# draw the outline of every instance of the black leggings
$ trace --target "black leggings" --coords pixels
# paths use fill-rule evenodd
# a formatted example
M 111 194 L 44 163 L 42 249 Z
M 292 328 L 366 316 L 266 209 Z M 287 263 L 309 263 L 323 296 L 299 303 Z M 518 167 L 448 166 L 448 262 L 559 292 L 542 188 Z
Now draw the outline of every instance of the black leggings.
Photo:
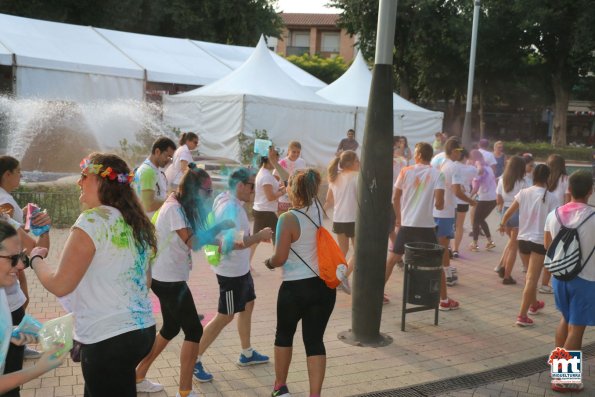
M 299 321 L 302 320 L 302 328 L 303 340 L 307 356 L 325 355 L 326 351 L 323 341 L 324 333 L 329 319 L 334 307 L 336 298 L 336 290 L 328 288 L 318 276 L 306 279 L 293 281 L 283 281 L 278 294 L 277 309 L 277 324 L 275 342 L 275 346 L 282 347 L 292 347 L 294 335 Z
M 10 343 L 9 346 L 6 357 L 4 374 L 16 372 L 21 370 L 23 366 L 24 354 L 25 345 L 19 346 Z M 14 326 L 18 326 L 22 320 L 25 314 L 25 308 L 21 307 L 11 313 L 12 319 L 12 323 Z M 16 397 L 20 397 L 20 386 L 1 395 L 3 396 Z
M 184 333 L 184 340 L 192 342 L 199 343 L 203 333 L 203 328 L 198 316 L 191 292 L 188 287 L 186 281 L 174 282 L 164 282 L 153 279 L 150 287 L 159 299 L 163 320 L 163 325 L 159 332 L 162 337 L 169 341 L 173 339 L 182 329 Z
M 155 325 L 151 327 L 132 331 L 93 344 L 81 345 L 81 363 L 82 371 L 85 382 L 84 397 L 136 397 L 136 367 L 145 356 L 151 351 L 155 338 Z
M 490 214 L 496 206 L 496 200 L 490 201 L 478 201 L 477 204 L 473 220 L 473 240 L 477 242 L 479 235 L 479 228 L 481 227 L 487 239 L 491 241 L 491 234 L 486 219 Z

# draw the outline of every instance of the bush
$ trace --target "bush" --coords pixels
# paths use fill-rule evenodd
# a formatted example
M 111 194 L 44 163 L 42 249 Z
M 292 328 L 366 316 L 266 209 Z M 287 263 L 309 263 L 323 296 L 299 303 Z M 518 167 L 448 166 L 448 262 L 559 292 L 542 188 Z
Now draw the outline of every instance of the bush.
M 341 76 L 347 70 L 348 66 L 344 61 L 342 57 L 338 56 L 333 58 L 322 58 L 317 55 L 302 54 L 301 56 L 293 55 L 287 57 L 286 59 L 302 69 L 328 84 L 330 84 Z
M 545 161 L 550 154 L 559 154 L 564 157 L 566 161 L 582 161 L 591 162 L 594 149 L 590 148 L 568 146 L 563 148 L 554 148 L 551 144 L 544 142 L 536 142 L 530 143 L 518 141 L 506 141 L 504 144 L 504 150 L 506 154 L 511 155 L 530 152 L 537 160 Z
M 41 185 L 21 186 L 16 190 L 12 194 L 20 207 L 24 207 L 28 203 L 36 203 L 40 208 L 46 209 L 52 220 L 53 227 L 69 227 L 73 225 L 81 212 L 79 201 L 80 189 L 75 183 L 71 185 L 58 185 L 49 186 Z

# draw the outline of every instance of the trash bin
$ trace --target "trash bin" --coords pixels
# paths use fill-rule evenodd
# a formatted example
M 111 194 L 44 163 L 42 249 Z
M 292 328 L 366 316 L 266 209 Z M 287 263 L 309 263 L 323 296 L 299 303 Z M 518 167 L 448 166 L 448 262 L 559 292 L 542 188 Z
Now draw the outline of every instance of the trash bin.
M 438 324 L 438 310 L 440 296 L 441 280 L 443 269 L 442 264 L 443 248 L 438 244 L 419 242 L 405 244 L 404 266 L 403 301 L 401 330 L 405 331 L 405 314 L 409 313 L 427 310 L 435 310 L 435 317 L 434 324 Z M 413 308 L 407 308 L 408 303 L 418 306 Z

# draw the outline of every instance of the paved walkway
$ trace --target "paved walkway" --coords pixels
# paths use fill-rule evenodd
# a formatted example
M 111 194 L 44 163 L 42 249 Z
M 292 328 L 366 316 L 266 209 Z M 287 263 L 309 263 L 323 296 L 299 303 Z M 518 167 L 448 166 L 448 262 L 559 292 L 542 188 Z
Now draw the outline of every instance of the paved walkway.
M 458 269 L 460 284 L 449 290 L 449 295 L 461 302 L 461 310 L 440 314 L 439 326 L 433 326 L 433 311 L 408 314 L 406 332 L 400 332 L 402 273 L 395 271 L 387 289 L 392 302 L 383 308 L 381 331 L 395 339 L 391 345 L 381 348 L 365 348 L 348 345 L 338 340 L 337 334 L 351 328 L 351 296 L 340 293 L 325 336 L 328 359 L 324 396 L 345 396 L 399 388 L 497 368 L 545 355 L 552 349 L 554 331 L 560 317 L 553 304 L 553 295 L 540 295 L 546 303 L 545 311 L 535 317 L 536 325 L 531 328 L 520 328 L 514 324 L 519 306 L 524 278 L 518 261 L 513 274 L 519 283 L 513 286 L 503 286 L 493 270 L 506 241 L 499 236 L 494 236 L 498 247 L 491 252 L 472 253 L 464 249 L 462 258 L 454 262 Z M 196 389 L 208 396 L 269 396 L 274 378 L 273 363 L 241 369 L 235 365 L 240 349 L 236 328 L 233 324 L 223 331 L 203 357 L 204 366 L 216 377 L 212 383 L 194 385 Z M 252 346 L 263 354 L 272 355 L 275 329 L 276 296 L 281 280 L 281 271 L 268 271 L 261 262 L 273 252 L 270 244 L 260 244 L 254 261 L 257 298 L 252 327 Z M 61 367 L 25 385 L 21 396 L 82 396 L 83 380 L 79 365 L 68 361 Z M 205 323 L 216 313 L 218 290 L 216 279 L 201 254 L 197 254 L 190 284 L 199 312 L 206 314 Z M 149 378 L 165 385 L 165 391 L 151 395 L 157 397 L 176 396 L 179 368 L 178 358 L 183 336 L 177 336 L 148 372 Z M 449 395 L 519 395 L 539 388 L 547 396 L 547 376 L 541 375 Z M 28 311 L 40 320 L 49 319 L 64 314 L 57 300 L 42 288 L 31 271 L 27 269 L 30 282 L 31 302 Z M 298 330 L 288 384 L 293 396 L 308 396 L 308 379 L 301 334 Z M 49 261 L 56 264 L 68 230 L 51 230 L 52 247 Z M 591 360 L 584 395 L 595 395 L 593 362 Z M 585 344 L 595 342 L 595 331 L 589 328 L 584 336 Z M 489 225 L 497 225 L 497 219 L 493 213 Z M 156 318 L 160 324 L 160 315 L 156 309 Z

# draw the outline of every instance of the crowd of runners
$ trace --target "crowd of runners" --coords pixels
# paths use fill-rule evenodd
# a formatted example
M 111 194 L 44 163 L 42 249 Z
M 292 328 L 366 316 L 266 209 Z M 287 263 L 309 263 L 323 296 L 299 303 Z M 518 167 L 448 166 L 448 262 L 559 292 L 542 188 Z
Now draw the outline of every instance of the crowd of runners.
M 33 367 L 23 370 L 24 344 L 35 342 L 34 338 L 11 331 L 24 318 L 29 298 L 24 267 L 28 265 L 45 289 L 59 298 L 66 311 L 74 313 L 77 354 L 72 358 L 81 361 L 86 396 L 134 396 L 138 392 L 159 392 L 164 387 L 146 377 L 148 370 L 170 341 L 182 331 L 184 336 L 180 354 L 179 397 L 198 396 L 192 387 L 193 378 L 202 383 L 214 380 L 202 360 L 222 330 L 236 317 L 239 341 L 238 366 L 247 366 L 269 362 L 269 357 L 255 350 L 251 343 L 251 325 L 256 296 L 252 273 L 254 250 L 259 243 L 272 243 L 266 268 L 282 268 L 282 282 L 278 294 L 274 357 L 275 377 L 272 396 L 290 396 L 287 381 L 291 363 L 294 334 L 301 321 L 311 395 L 320 397 L 327 363 L 323 336 L 335 304 L 336 293 L 318 277 L 316 233 L 328 211 L 332 218 L 332 230 L 348 263 L 347 278 L 356 266 L 354 253 L 360 147 L 351 129 L 326 169 L 327 197 L 320 202 L 321 172 L 306 166 L 299 141 L 290 142 L 284 159 L 272 148 L 259 161 L 260 169 L 238 168 L 228 175 L 226 188 L 216 195 L 210 175 L 194 163 L 191 151 L 199 146 L 199 137 L 191 132 L 182 134 L 178 145 L 166 136 L 156 139 L 146 160 L 135 171 L 116 155 L 95 152 L 81 161 L 80 200 L 84 210 L 71 230 L 57 264 L 47 263 L 51 217 L 44 212 L 24 213 L 11 194 L 21 183 L 19 161 L 9 156 L 0 156 L 0 254 L 0 359 L 4 375 L 0 377 L 0 395 L 19 396 L 19 385 L 61 364 L 64 357 L 55 350 L 44 353 Z M 537 293 L 554 293 L 562 318 L 555 337 L 557 346 L 580 350 L 585 325 L 595 325 L 595 259 L 593 255 L 594 211 L 588 204 L 594 182 L 590 173 L 578 171 L 568 177 L 563 157 L 554 154 L 538 166 L 530 153 L 505 155 L 503 142 L 496 142 L 491 151 L 487 139 L 466 150 L 457 138 L 438 133 L 433 143 L 421 142 L 410 148 L 406 137 L 395 137 L 393 151 L 393 197 L 385 282 L 389 282 L 395 266 L 402 268 L 406 243 L 425 242 L 442 245 L 443 251 L 439 309 L 446 312 L 461 308 L 452 291 L 462 275 L 453 264 L 468 251 L 494 250 L 493 233 L 504 233 L 509 237 L 495 270 L 505 286 L 518 283 L 511 275 L 518 255 L 526 273 L 525 284 L 515 322 L 522 327 L 534 326 L 533 316 L 545 307 Z M 579 250 L 584 267 L 577 277 L 567 281 L 554 280 L 544 266 L 546 251 L 563 228 L 577 228 L 584 246 Z M 203 327 L 188 282 L 192 266 L 192 251 L 204 250 L 219 284 L 218 313 Z M 157 331 L 148 293 L 151 289 L 159 300 L 163 322 Z M 488 217 L 496 209 L 499 223 L 490 225 Z M 252 223 L 244 204 L 252 203 Z M 560 385 L 561 391 L 579 386 Z M 43 231 L 32 237 L 33 228 Z M 470 228 L 465 229 L 468 215 Z

